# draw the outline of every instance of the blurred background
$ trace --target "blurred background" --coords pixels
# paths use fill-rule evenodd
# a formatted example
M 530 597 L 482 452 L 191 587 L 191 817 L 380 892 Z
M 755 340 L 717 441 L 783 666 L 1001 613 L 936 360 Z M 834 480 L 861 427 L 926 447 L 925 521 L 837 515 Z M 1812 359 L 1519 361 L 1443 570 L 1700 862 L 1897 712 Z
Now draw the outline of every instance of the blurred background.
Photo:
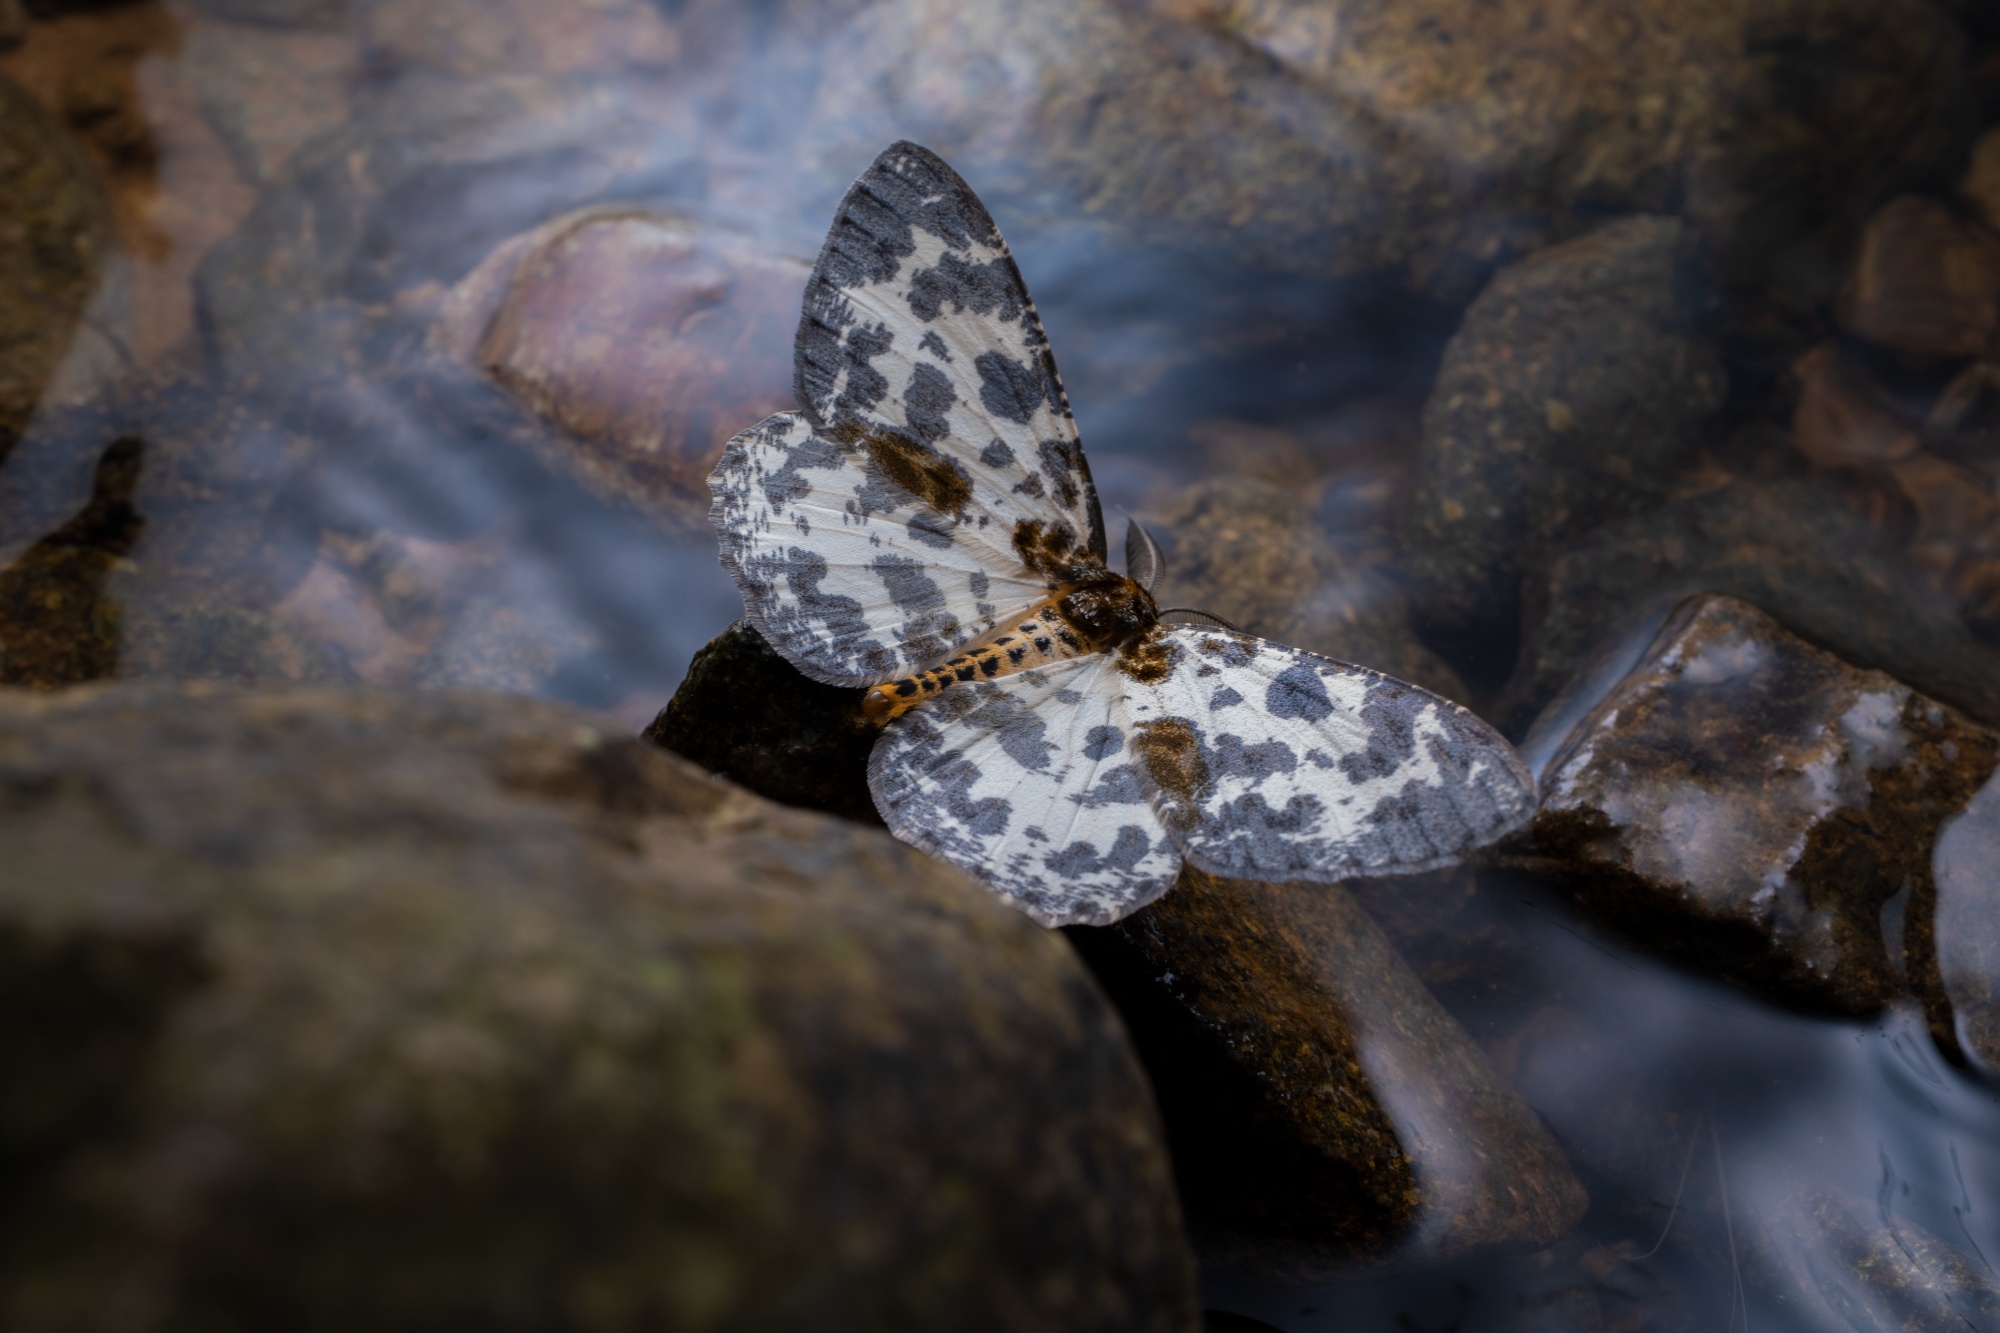
M 1826 772 L 1905 771 L 1861 746 L 1849 702 L 1802 721 L 1777 714 L 1844 670 L 1860 699 L 1888 677 L 1944 718 L 1907 790 L 1956 791 L 1946 808 L 1881 784 L 1816 788 L 1811 815 L 1874 811 L 1858 894 L 1773 926 L 1767 899 L 1634 914 L 1564 886 L 1607 823 L 1471 874 L 1354 891 L 1495 1083 L 1524 1101 L 1577 1201 L 1409 1249 L 1323 1235 L 1244 1201 L 1247 1166 L 1201 1162 L 1191 1119 L 1166 1110 L 1215 1328 L 1412 1330 L 2000 1329 L 2000 943 L 2000 803 L 1954 818 L 1988 779 L 2000 691 L 2000 127 L 2000 11 L 1974 0 L 0 0 L 0 684 L 45 690 L 110 679 L 480 688 L 583 706 L 641 730 L 741 611 L 707 526 L 706 476 L 728 436 L 791 403 L 791 341 L 803 279 L 845 186 L 891 140 L 910 137 L 945 156 L 986 200 L 1040 306 L 1114 534 L 1119 511 L 1145 517 L 1170 553 L 1168 593 L 1273 637 L 1389 671 L 1470 703 L 1580 791 L 1576 738 L 1660 634 L 1725 632 L 1670 619 L 1688 593 L 1723 593 L 1773 618 L 1734 632 L 1807 664 L 1714 755 L 1771 838 L 1805 805 L 1764 811 L 1765 774 L 1810 770 L 1823 732 L 1850 738 Z M 1136 1010 L 1128 1015 L 1165 1099 L 1172 1084 Z M 1849 953 L 1811 953 L 1818 912 Z

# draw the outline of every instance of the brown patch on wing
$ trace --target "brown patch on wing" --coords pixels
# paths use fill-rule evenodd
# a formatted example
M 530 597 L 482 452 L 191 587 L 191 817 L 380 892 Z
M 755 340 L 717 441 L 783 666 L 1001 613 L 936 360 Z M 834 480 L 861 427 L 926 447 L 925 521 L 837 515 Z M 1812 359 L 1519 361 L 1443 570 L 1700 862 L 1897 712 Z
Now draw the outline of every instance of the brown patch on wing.
M 1181 656 L 1178 646 L 1161 634 L 1156 626 L 1118 649 L 1115 666 L 1126 676 L 1138 683 L 1149 685 L 1156 684 L 1167 678 L 1178 664 Z
M 869 428 L 850 418 L 835 423 L 825 434 L 840 444 L 859 445 L 876 467 L 889 480 L 940 513 L 961 519 L 974 494 L 970 479 L 948 459 L 901 434 L 883 427 Z
M 1132 745 L 1153 784 L 1171 803 L 1171 808 L 1161 812 L 1164 819 L 1184 828 L 1195 823 L 1199 803 L 1211 791 L 1211 779 L 1198 737 L 1190 723 L 1178 718 L 1166 718 L 1137 723 Z
M 1029 570 L 1047 580 L 1051 586 L 1070 583 L 1082 583 L 1107 575 L 1110 571 L 1079 543 L 1077 535 L 1065 522 L 1052 527 L 1039 520 L 1023 519 L 1016 524 L 1013 535 L 1013 546 L 1018 556 Z

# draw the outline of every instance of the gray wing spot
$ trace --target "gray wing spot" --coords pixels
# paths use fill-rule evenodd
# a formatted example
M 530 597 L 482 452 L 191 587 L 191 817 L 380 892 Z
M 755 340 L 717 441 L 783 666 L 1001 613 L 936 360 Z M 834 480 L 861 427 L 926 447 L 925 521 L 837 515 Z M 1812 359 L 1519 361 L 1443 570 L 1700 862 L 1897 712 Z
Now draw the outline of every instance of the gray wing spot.
M 949 364 L 953 359 L 947 346 L 934 330 L 928 330 L 919 343 L 919 348 L 927 352 L 940 361 Z
M 1331 714 L 1333 706 L 1318 673 L 1311 666 L 1301 663 L 1288 668 L 1271 681 L 1266 691 L 1265 710 L 1275 718 L 1318 722 Z
M 1210 711 L 1217 711 L 1242 703 L 1245 697 L 1229 685 L 1223 685 L 1211 696 L 1209 704 Z
M 1096 725 L 1085 733 L 1082 751 L 1088 759 L 1099 760 L 1117 753 L 1123 748 L 1123 735 L 1119 728 L 1109 725 Z
M 1011 323 L 1019 320 L 1025 306 L 1020 298 L 1021 284 L 1011 257 L 975 265 L 947 251 L 935 266 L 916 272 L 911 281 L 908 300 L 912 312 L 927 323 L 936 320 L 950 303 L 953 313 L 967 312 Z
M 1366 749 L 1343 756 L 1338 765 L 1351 782 L 1358 784 L 1390 777 L 1416 754 L 1414 728 L 1416 715 L 1437 701 L 1389 677 L 1380 677 L 1370 683 L 1358 715 L 1369 731 Z
M 982 465 L 996 470 L 1013 466 L 1017 460 L 1013 451 L 1004 441 L 996 439 L 990 441 L 982 450 L 979 456 Z
M 919 364 L 914 368 L 910 381 L 903 394 L 906 419 L 910 429 L 927 445 L 935 446 L 949 434 L 950 427 L 947 415 L 956 402 L 956 395 L 949 378 L 933 366 Z
M 1048 386 L 1038 370 L 999 352 L 987 351 L 975 358 L 974 366 L 981 379 L 981 402 L 988 412 L 997 417 L 1025 425 L 1049 396 Z

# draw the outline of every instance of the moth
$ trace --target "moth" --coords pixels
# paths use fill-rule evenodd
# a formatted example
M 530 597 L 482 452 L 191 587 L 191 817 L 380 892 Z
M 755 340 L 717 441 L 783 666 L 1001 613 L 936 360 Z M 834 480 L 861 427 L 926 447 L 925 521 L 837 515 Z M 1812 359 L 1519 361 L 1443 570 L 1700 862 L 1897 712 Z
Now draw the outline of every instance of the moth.
M 903 141 L 885 150 L 844 196 L 806 287 L 795 349 L 796 410 L 775 415 L 731 439 L 709 480 L 721 558 L 761 635 L 811 680 L 866 689 L 862 709 L 881 728 L 867 773 L 874 803 L 895 836 L 961 867 L 1044 925 L 1111 923 L 1164 894 L 1185 862 L 1226 877 L 1325 881 L 1438 868 L 1519 827 L 1533 810 L 1533 781 L 1507 741 L 1459 705 L 1383 674 L 1237 632 L 1199 613 L 1161 613 L 1151 593 L 1160 552 L 1136 523 L 1126 532 L 1127 574 L 1109 567 L 1103 517 L 1067 399 L 1035 307 L 994 221 L 964 180 L 929 150 Z

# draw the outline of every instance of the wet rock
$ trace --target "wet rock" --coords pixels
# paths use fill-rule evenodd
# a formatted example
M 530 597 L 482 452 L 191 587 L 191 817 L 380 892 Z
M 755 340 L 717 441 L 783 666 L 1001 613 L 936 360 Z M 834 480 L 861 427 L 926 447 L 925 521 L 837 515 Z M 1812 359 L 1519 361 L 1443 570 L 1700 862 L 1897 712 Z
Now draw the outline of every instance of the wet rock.
M 1535 843 L 1586 912 L 1620 926 L 1651 947 L 1793 1003 L 1853 1014 L 1873 1013 L 1930 966 L 1927 927 L 1935 901 L 1930 859 L 1938 825 L 1961 810 L 1994 770 L 2000 737 L 1880 672 L 1858 669 L 1794 636 L 1761 611 L 1731 598 L 1709 596 L 1691 600 L 1675 612 L 1633 669 L 1570 733 L 1541 779 L 1543 797 L 1534 825 Z M 1901 939 L 1893 955 L 1884 934 Z
M 130 438 L 112 443 L 98 462 L 89 502 L 73 518 L 35 544 L 0 573 L 0 685 L 48 689 L 109 677 L 117 668 L 119 621 L 118 607 L 107 593 L 106 582 L 115 565 L 135 545 L 144 522 L 130 503 L 137 486 L 141 445 Z
M 1937 841 L 1933 865 L 1936 882 L 1935 949 L 1944 1002 L 1952 1017 L 1952 1029 L 1962 1050 L 1990 1073 L 2000 1074 L 2000 778 L 1981 787 L 1962 813 L 1943 827 Z
M 0 464 L 6 461 L 74 337 L 97 284 L 112 241 L 108 206 L 89 163 L 64 129 L 27 91 L 0 77 L 0 204 Z
M 1992 230 L 2000 233 L 2000 129 L 1986 131 L 1974 144 L 1966 170 L 1957 185 L 1960 196 L 1979 220 Z
M 347 25 L 353 6 L 351 0 L 186 0 L 190 8 L 205 17 L 223 22 L 279 28 L 338 29 Z
M 358 53 L 352 39 L 340 32 L 300 32 L 287 29 L 323 26 L 312 14 L 303 12 L 294 17 L 244 20 L 257 26 L 197 25 L 189 35 L 181 57 L 187 78 L 196 90 L 202 115 L 224 143 L 242 179 L 257 185 L 269 183 L 299 146 L 341 124 L 348 116 L 350 88 L 358 76 Z
M 1547 249 L 1499 273 L 1471 306 L 1447 349 L 1425 413 L 1419 477 L 1406 517 L 1413 585 L 1421 622 L 1436 635 L 1458 644 L 1488 639 L 1513 619 L 1519 580 L 1542 563 L 1556 544 L 1664 498 L 1677 473 L 1689 463 L 1708 418 L 1721 404 L 1725 378 L 1716 358 L 1683 324 L 1676 296 L 1676 269 L 1686 247 L 1687 231 L 1673 220 L 1640 217 L 1613 223 L 1587 236 Z
M 595 0 L 583 11 L 533 0 L 362 0 L 356 6 L 369 66 L 387 73 L 418 71 L 467 80 L 517 74 L 566 74 L 668 66 L 680 52 L 675 31 L 662 7 L 643 0 Z
M 829 46 L 807 138 L 825 164 L 859 162 L 895 137 L 916 136 L 980 181 L 985 197 L 1112 219 L 1121 229 L 1294 270 L 1345 273 L 1408 264 L 1428 287 L 1454 291 L 1592 209 L 1660 211 L 1682 186 L 1688 214 L 1730 265 L 1749 273 L 1800 236 L 1840 221 L 1885 178 L 1943 155 L 1966 109 L 1955 97 L 1962 36 L 1926 0 L 1774 0 L 1697 9 L 1681 4 L 1583 0 L 1553 22 L 1535 5 L 1442 0 L 1342 5 L 1231 0 L 1150 4 L 1027 0 L 998 7 L 901 0 L 867 7 Z M 1072 198 L 1052 206 L 1050 186 L 1060 184 Z
M 1886 1206 L 1832 1190 L 1804 1187 L 1777 1207 L 1768 1222 L 1779 1266 L 1798 1293 L 1797 1307 L 1818 1326 L 1919 1333 L 1987 1327 L 2000 1319 L 2000 1288 L 1988 1267 L 1915 1223 L 1889 1213 Z
M 1146 518 L 1167 556 L 1165 575 L 1155 591 L 1161 607 L 1188 607 L 1216 614 L 1248 632 L 1339 659 L 1369 666 L 1456 699 L 1466 698 L 1465 686 L 1454 671 L 1415 638 L 1406 605 L 1384 571 L 1371 568 L 1339 545 L 1313 520 L 1312 487 L 1295 478 L 1287 485 L 1245 471 L 1234 457 L 1215 475 L 1163 500 Z
M 1220 880 L 1189 869 L 1173 892 L 1117 926 L 1069 932 L 1121 1007 L 1159 1095 L 1197 1242 L 1210 1269 L 1303 1284 L 1361 1268 L 1429 1262 L 1486 1250 L 1542 1248 L 1571 1227 L 1587 1205 L 1583 1192 L 1531 1109 L 1507 1092 L 1470 1039 L 1424 989 L 1367 914 L 1337 886 L 1288 886 Z
M 675 695 L 644 732 L 646 739 L 772 800 L 838 815 L 859 823 L 882 824 L 867 786 L 867 762 L 878 732 L 860 714 L 861 691 L 812 682 L 778 654 L 747 621 L 738 621 L 697 653 Z
M 1800 390 L 1792 421 L 1792 439 L 1799 451 L 1815 463 L 1829 467 L 1872 467 L 1910 456 L 1922 446 L 1921 431 L 1871 394 L 1866 379 L 1854 372 L 1834 342 L 1818 344 L 1794 366 Z
M 336 1322 L 383 1329 L 498 1322 L 517 1328 L 801 1327 L 1196 1329 L 1193 1281 L 1153 1108 L 1114 1016 L 1063 945 L 952 872 L 873 832 L 761 802 L 576 710 L 487 696 L 124 687 L 0 700 L 0 1002 L 7 1066 L 0 1144 L 11 1184 L 0 1218 L 0 1307 L 12 1327 L 74 1322 L 115 1306 L 163 1323 L 223 1326 Z
M 594 212 L 548 225 L 500 250 L 458 286 L 431 338 L 435 346 L 471 341 L 470 358 L 555 429 L 548 439 L 557 462 L 607 499 L 666 512 L 705 532 L 708 474 L 730 436 L 770 414 L 792 408 L 792 345 L 808 266 L 672 216 L 625 210 Z
M 1993 351 L 2000 328 L 2000 236 L 1960 219 L 1941 201 L 1911 194 L 1892 200 L 1868 221 L 1842 300 L 1841 321 L 1850 332 L 1885 346 L 1917 355 L 1939 357 L 1982 357 Z
M 489 592 L 471 597 L 435 648 L 416 671 L 416 683 L 430 688 L 463 687 L 523 694 L 537 693 L 569 660 L 586 655 L 599 645 L 588 628 L 557 607 L 541 604 L 515 605 L 512 600 Z
M 1878 668 L 1982 720 L 2000 724 L 2000 658 L 1971 638 L 1952 605 L 1892 543 L 1824 486 L 1801 480 L 1737 481 L 1612 525 L 1568 548 L 1527 591 L 1521 659 L 1495 711 L 1508 734 L 1521 736 L 1546 705 L 1601 652 L 1618 651 L 1634 625 L 1641 644 L 1668 609 L 1693 592 L 1712 591 L 1742 598 L 1852 662 Z

